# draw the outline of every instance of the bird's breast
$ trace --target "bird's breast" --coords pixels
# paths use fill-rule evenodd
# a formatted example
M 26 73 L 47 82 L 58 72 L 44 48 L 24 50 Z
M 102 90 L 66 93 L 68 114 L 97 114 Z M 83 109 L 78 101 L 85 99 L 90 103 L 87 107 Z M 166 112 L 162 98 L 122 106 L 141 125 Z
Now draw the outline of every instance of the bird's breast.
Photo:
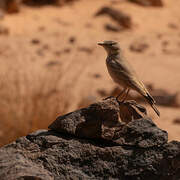
M 115 82 L 122 86 L 126 86 L 125 79 L 123 76 L 123 69 L 120 64 L 117 63 L 117 61 L 109 58 L 109 60 L 107 57 L 106 62 L 106 64 L 108 72 L 109 73 L 111 77 L 114 81 Z

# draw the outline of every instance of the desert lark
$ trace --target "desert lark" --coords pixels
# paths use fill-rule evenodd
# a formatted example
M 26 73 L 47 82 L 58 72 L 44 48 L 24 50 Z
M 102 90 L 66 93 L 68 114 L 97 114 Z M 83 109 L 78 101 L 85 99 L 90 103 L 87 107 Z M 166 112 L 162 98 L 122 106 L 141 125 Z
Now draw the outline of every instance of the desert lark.
M 136 91 L 142 95 L 148 102 L 154 110 L 158 116 L 160 116 L 160 112 L 158 110 L 155 105 L 156 102 L 155 101 L 148 91 L 144 85 L 138 78 L 134 70 L 133 69 L 124 57 L 123 57 L 121 49 L 118 44 L 117 42 L 111 41 L 104 41 L 97 44 L 104 47 L 107 53 L 106 63 L 108 71 L 113 80 L 118 84 L 124 88 L 122 92 L 116 97 L 117 99 L 120 97 L 124 96 L 123 98 L 123 102 L 126 99 L 131 88 L 132 89 Z

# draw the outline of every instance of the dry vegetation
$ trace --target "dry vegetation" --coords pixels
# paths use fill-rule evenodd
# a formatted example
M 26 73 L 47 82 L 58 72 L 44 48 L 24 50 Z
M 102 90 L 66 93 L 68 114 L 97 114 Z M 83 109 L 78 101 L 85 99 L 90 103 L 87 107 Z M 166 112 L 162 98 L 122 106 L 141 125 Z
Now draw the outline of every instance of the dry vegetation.
M 33 48 L 35 40 L 26 39 L 25 41 L 19 37 L 15 38 L 13 43 L 9 40 L 12 38 L 7 35 L 2 35 L 1 38 L 2 42 L 0 46 L 1 55 L 0 68 L 0 115 L 1 119 L 0 130 L 0 145 L 5 144 L 17 138 L 35 130 L 42 128 L 47 128 L 50 123 L 60 114 L 64 113 L 68 106 L 66 95 L 68 92 L 64 89 L 58 88 L 62 77 L 61 68 L 57 63 L 54 68 L 55 61 L 44 62 L 42 57 L 36 52 L 38 47 Z M 21 45 L 24 44 L 24 47 Z
M 5 76 L 1 79 L 0 84 L 0 100 L 1 98 L 0 105 L 1 129 L 0 139 L 1 145 L 8 142 L 13 140 L 18 137 L 26 134 L 40 128 L 46 128 L 52 120 L 56 118 L 59 114 L 64 113 L 68 105 L 64 98 L 65 92 L 58 90 L 57 86 L 61 78 L 61 73 L 47 72 L 43 72 L 33 75 L 33 72 L 21 72 L 19 68 L 10 70 L 8 72 L 4 72 Z

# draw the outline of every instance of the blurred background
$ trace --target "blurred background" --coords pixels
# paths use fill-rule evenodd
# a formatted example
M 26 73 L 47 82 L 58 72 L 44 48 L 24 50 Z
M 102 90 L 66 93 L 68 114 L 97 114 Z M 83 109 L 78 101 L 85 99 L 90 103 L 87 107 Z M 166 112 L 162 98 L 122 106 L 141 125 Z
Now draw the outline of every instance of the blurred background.
M 180 71 L 180 1 L 160 0 L 45 0 L 1 0 L 0 3 L 0 146 L 8 143 L 17 138 L 35 130 L 44 128 L 47 129 L 48 125 L 55 120 L 57 116 L 70 112 L 111 95 L 115 95 L 119 93 L 120 89 L 111 79 L 107 72 L 105 63 L 106 53 L 102 47 L 97 46 L 97 42 L 105 40 L 114 40 L 119 42 L 126 58 L 130 62 L 157 102 L 161 115 L 159 119 L 143 98 L 131 90 L 129 98 L 134 99 L 147 108 L 148 114 L 155 122 L 159 127 L 169 132 L 169 140 L 180 140 Z

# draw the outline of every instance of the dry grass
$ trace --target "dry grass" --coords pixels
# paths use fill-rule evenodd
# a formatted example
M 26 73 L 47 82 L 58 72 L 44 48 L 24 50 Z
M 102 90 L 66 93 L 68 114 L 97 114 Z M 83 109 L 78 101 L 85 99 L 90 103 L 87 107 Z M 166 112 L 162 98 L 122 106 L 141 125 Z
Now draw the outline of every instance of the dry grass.
M 31 72 L 21 71 L 18 65 L 18 68 L 15 68 L 4 72 L 4 77 L 2 74 L 0 77 L 1 78 L 0 83 L 0 146 L 10 142 L 18 137 L 22 136 L 37 129 L 43 128 L 47 128 L 50 123 L 60 114 L 64 112 L 67 108 L 68 104 L 65 99 L 65 93 L 58 89 L 58 85 L 61 78 L 61 72 L 54 69 L 46 70 L 48 69 L 43 70 L 36 72 L 36 69 Z

